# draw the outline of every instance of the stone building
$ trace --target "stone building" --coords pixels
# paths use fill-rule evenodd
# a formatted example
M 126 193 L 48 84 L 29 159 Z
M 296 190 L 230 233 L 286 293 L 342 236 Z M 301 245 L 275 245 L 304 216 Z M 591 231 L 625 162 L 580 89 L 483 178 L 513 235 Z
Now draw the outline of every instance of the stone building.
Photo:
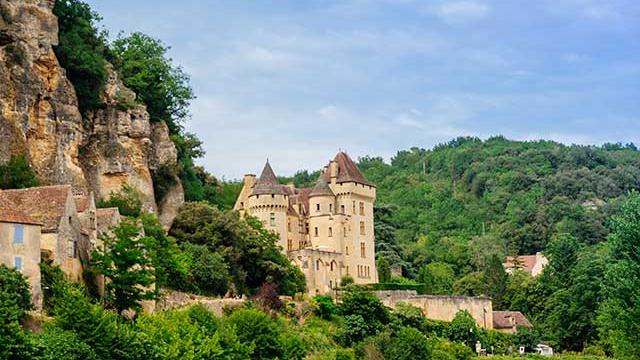
M 493 311 L 493 328 L 498 331 L 510 334 L 516 334 L 519 327 L 523 327 L 531 329 L 533 326 L 525 316 L 521 312 L 517 311 Z
M 78 214 L 76 202 L 70 185 L 56 185 L 14 190 L 6 190 L 2 191 L 3 196 L 15 205 L 14 210 L 27 214 L 36 221 L 42 224 L 41 230 L 39 254 L 35 259 L 38 263 L 40 259 L 51 261 L 58 266 L 73 280 L 82 282 L 82 267 L 81 258 L 88 259 L 88 255 L 91 244 L 91 232 L 83 227 L 83 213 Z
M 367 181 L 351 158 L 345 152 L 340 152 L 328 163 L 315 185 L 311 188 L 297 188 L 292 184 L 284 185 L 279 183 L 269 163 L 266 164 L 260 177 L 256 179 L 255 175 L 245 175 L 243 188 L 233 208 L 244 214 L 249 214 L 262 220 L 266 227 L 279 235 L 281 247 L 290 260 L 299 266 L 306 277 L 308 292 L 312 294 L 326 294 L 339 285 L 341 277 L 350 274 L 356 284 L 378 283 L 375 261 L 373 205 L 376 197 L 376 187 Z
M 549 261 L 542 253 L 539 252 L 534 255 L 511 256 L 507 256 L 503 265 L 507 273 L 511 273 L 516 270 L 521 270 L 526 272 L 535 277 L 536 276 L 542 273 L 542 271 Z
M 41 232 L 42 224 L 27 214 L 16 209 L 16 205 L 11 202 L 1 191 L 0 193 L 0 263 L 13 268 L 22 273 L 27 279 L 31 288 L 32 301 L 36 309 L 40 309 L 42 305 L 41 275 L 39 266 L 40 260 Z

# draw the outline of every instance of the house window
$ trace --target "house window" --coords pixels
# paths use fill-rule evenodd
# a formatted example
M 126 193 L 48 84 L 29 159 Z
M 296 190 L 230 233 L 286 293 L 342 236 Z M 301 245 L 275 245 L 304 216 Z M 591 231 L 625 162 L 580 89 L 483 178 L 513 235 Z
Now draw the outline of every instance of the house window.
M 275 220 L 275 213 L 270 213 L 270 226 L 274 226 L 276 225 Z
M 320 204 L 316 204 L 316 211 L 318 211 L 319 213 L 320 209 Z
M 365 248 L 365 244 L 363 241 L 360 245 L 361 254 L 361 258 L 362 257 L 364 258 L 366 253 Z
M 328 230 L 328 237 L 332 237 L 332 227 L 329 227 Z
M 360 223 L 360 235 L 365 235 L 365 224 L 362 220 Z
M 18 256 L 14 258 L 14 265 L 16 270 L 18 271 L 22 271 L 22 258 Z
M 15 224 L 14 227 L 14 244 L 23 244 L 24 240 L 24 228 L 22 224 Z
M 364 202 L 360 202 L 359 205 L 359 214 L 363 216 L 364 214 L 365 216 L 364 209 Z
M 314 236 L 317 237 L 319 236 L 319 232 L 318 227 L 315 227 L 314 230 Z
M 345 205 L 340 205 L 341 213 L 344 214 L 345 214 Z

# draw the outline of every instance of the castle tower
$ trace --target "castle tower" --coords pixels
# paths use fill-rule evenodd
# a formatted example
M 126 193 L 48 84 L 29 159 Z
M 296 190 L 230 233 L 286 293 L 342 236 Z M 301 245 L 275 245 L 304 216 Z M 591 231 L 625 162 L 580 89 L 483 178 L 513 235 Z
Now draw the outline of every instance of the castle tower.
M 268 161 L 267 162 L 260 176 L 256 181 L 244 207 L 249 214 L 261 220 L 264 224 L 266 228 L 275 232 L 280 236 L 279 246 L 286 250 L 287 228 L 287 211 L 289 207 L 289 201 L 288 196 L 282 185 L 279 184 L 275 174 Z M 247 180 L 252 181 L 250 177 L 245 179 L 245 189 Z
M 309 217 L 310 241 L 312 248 L 325 251 L 336 252 L 341 252 L 340 232 L 339 230 L 340 220 L 336 219 L 335 212 L 336 199 L 334 194 L 323 175 L 321 175 L 309 194 Z

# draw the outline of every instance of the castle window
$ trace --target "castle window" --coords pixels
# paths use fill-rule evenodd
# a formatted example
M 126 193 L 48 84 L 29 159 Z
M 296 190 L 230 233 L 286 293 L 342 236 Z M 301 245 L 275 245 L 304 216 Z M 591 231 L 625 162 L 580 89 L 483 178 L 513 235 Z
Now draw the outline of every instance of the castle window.
M 273 194 L 270 195 L 272 196 L 270 197 L 275 198 L 275 195 Z
M 276 225 L 275 214 L 276 213 L 270 213 L 270 226 L 274 226 Z
M 344 214 L 345 214 L 345 205 L 340 205 L 341 213 Z
M 365 216 L 364 207 L 364 202 L 360 202 L 359 205 L 359 214 L 363 216 L 364 214 Z
M 345 226 L 343 229 L 343 236 L 346 237 L 347 235 L 347 229 Z
M 302 267 L 303 269 L 307 269 L 309 266 L 308 262 L 306 259 L 304 262 L 303 260 Z
M 332 237 L 332 227 L 329 227 L 328 230 L 328 237 Z
M 24 240 L 23 236 L 23 232 L 24 228 L 22 224 L 15 224 L 14 227 L 14 244 L 23 244 Z
M 314 230 L 314 236 L 317 237 L 319 236 L 319 232 L 318 227 L 315 227 Z
M 360 235 L 365 235 L 365 224 L 362 220 L 360 223 Z
M 329 285 L 330 285 L 330 289 L 333 289 L 333 284 L 331 279 Z
M 287 224 L 288 233 L 289 232 L 291 232 L 291 221 L 289 220 Z
M 17 255 L 14 259 L 14 264 L 16 272 L 17 271 L 22 271 L 22 258 L 18 256 Z
M 243 209 L 244 207 L 244 202 L 241 202 L 240 204 L 240 208 Z
M 330 270 L 333 271 L 334 271 L 335 267 L 335 263 L 333 260 L 330 265 Z
M 352 203 L 352 212 L 355 216 L 356 210 L 356 204 L 355 206 L 356 202 L 354 200 Z
M 320 270 L 321 261 L 319 260 L 317 260 L 316 265 L 316 270 Z
M 309 224 L 307 223 L 305 223 L 305 234 L 307 234 L 308 236 L 309 232 Z
M 288 239 L 288 251 L 292 251 L 293 246 L 292 241 L 291 239 Z
M 360 245 L 361 255 L 362 258 L 364 258 L 366 254 L 365 245 L 365 244 L 363 241 Z
M 347 264 L 346 269 L 346 274 L 349 275 L 349 267 Z
M 332 204 L 329 204 L 329 212 L 332 212 L 333 211 L 332 206 Z
M 317 210 L 319 213 L 320 209 L 320 204 L 317 204 L 316 208 L 316 212 Z
M 304 247 L 304 241 L 299 241 L 299 249 L 305 248 Z

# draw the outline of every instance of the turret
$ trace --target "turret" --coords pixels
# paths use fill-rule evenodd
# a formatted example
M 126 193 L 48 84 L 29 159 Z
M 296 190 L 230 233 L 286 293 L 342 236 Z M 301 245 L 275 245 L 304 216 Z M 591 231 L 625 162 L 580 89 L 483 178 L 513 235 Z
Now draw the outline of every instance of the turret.
M 282 185 L 278 181 L 276 176 L 268 161 L 267 162 L 260 176 L 255 182 L 253 189 L 248 198 L 248 208 L 250 214 L 262 220 L 266 228 L 279 234 L 280 238 L 280 246 L 286 250 L 287 232 L 287 211 L 289 207 L 289 201 L 288 196 Z
M 310 215 L 313 216 L 331 214 L 335 213 L 335 196 L 328 184 L 323 175 L 320 176 L 312 190 L 309 194 Z

